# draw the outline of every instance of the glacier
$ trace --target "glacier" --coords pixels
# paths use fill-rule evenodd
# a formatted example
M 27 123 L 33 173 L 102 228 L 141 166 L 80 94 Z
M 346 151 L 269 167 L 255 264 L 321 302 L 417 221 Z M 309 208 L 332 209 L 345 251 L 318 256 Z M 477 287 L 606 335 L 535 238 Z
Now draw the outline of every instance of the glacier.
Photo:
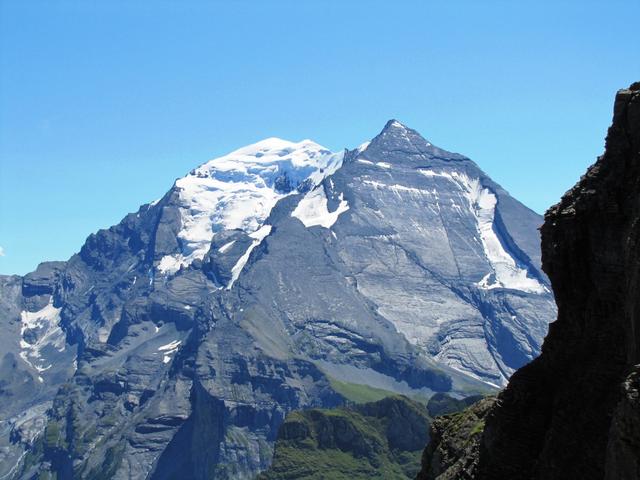
M 207 252 L 212 238 L 217 231 L 239 229 L 249 233 L 257 231 L 261 227 L 277 201 L 307 182 L 312 186 L 317 185 L 325 176 L 330 175 L 341 166 L 343 154 L 331 152 L 317 143 L 307 140 L 295 143 L 277 138 L 269 138 L 207 162 L 186 176 L 176 181 L 176 187 L 179 191 L 181 228 L 178 234 L 182 251 L 163 257 L 157 267 L 162 274 L 174 274 L 180 267 L 187 266 L 196 259 L 202 259 Z

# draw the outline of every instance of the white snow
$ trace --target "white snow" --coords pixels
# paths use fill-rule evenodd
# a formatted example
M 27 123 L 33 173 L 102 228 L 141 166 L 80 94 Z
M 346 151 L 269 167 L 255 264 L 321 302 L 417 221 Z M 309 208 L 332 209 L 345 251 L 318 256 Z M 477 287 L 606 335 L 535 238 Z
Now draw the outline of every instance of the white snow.
M 261 243 L 263 239 L 269 235 L 271 231 L 271 225 L 263 225 L 260 229 L 248 235 L 254 239 L 252 243 L 247 250 L 237 261 L 231 271 L 232 277 L 226 289 L 230 289 L 238 278 L 240 274 L 247 262 L 253 249 Z
M 231 248 L 231 247 L 235 242 L 235 240 L 234 240 L 225 244 L 218 249 L 218 252 L 223 253 L 224 253 Z
M 458 177 L 467 190 L 467 197 L 477 219 L 480 236 L 486 255 L 493 269 L 494 277 L 493 284 L 489 281 L 492 275 L 486 276 L 479 282 L 479 286 L 488 289 L 503 287 L 533 293 L 544 293 L 547 289 L 537 280 L 528 276 L 526 269 L 519 267 L 514 259 L 504 248 L 493 227 L 497 200 L 496 196 L 488 189 L 482 187 L 478 179 L 470 179 L 465 175 L 459 175 Z
M 371 142 L 370 141 L 366 141 L 357 147 L 356 150 L 358 154 L 362 152 L 367 149 Z
M 376 188 L 387 188 L 390 186 L 389 185 L 373 180 L 363 180 L 363 183 L 369 185 L 373 186 Z
M 527 270 L 518 266 L 515 260 L 505 249 L 493 228 L 497 201 L 496 195 L 488 189 L 483 187 L 478 178 L 469 178 L 466 173 L 454 171 L 448 172 L 422 169 L 420 173 L 428 177 L 443 177 L 457 185 L 462 191 L 463 195 L 467 200 L 472 213 L 476 217 L 478 230 L 485 254 L 493 270 L 488 273 L 478 282 L 478 286 L 485 289 L 504 288 L 514 289 L 532 293 L 543 293 L 547 290 L 539 281 L 527 275 Z
M 408 187 L 403 185 L 397 184 L 387 184 L 383 183 L 373 180 L 363 180 L 363 184 L 370 185 L 377 189 L 389 189 L 393 191 L 397 195 L 401 198 L 399 192 L 408 192 L 416 194 L 425 195 L 430 195 L 435 194 L 435 190 L 431 191 L 430 190 L 420 189 L 412 187 Z
M 60 319 L 60 308 L 53 307 L 53 298 L 51 297 L 48 304 L 38 311 L 34 312 L 21 311 L 21 335 L 20 346 L 21 348 L 20 357 L 33 368 L 39 372 L 43 372 L 51 368 L 51 364 L 45 365 L 46 361 L 42 356 L 42 351 L 46 346 L 50 346 L 61 352 L 65 350 L 66 346 L 66 335 L 59 325 Z M 29 343 L 24 340 L 24 335 L 29 330 L 36 330 L 37 332 L 35 343 Z
M 397 184 L 389 185 L 389 189 L 396 191 L 402 191 L 420 194 L 430 194 L 431 192 L 432 191 L 420 189 Z
M 339 196 L 340 202 L 336 210 L 332 212 L 328 212 L 328 200 L 325 194 L 323 186 L 320 186 L 313 190 L 309 191 L 299 203 L 290 215 L 299 219 L 307 228 L 313 226 L 321 226 L 325 228 L 330 228 L 338 219 L 339 215 L 349 210 L 348 202 L 343 197 L 342 192 Z
M 181 343 L 181 340 L 175 340 L 171 342 L 162 346 L 158 347 L 158 351 L 163 351 L 161 352 L 168 351 L 175 351 Z
M 391 168 L 391 164 L 387 162 L 374 162 L 364 159 L 361 158 L 356 160 L 358 164 L 359 163 L 368 165 L 372 165 L 385 169 L 389 169 Z
M 162 273 L 174 273 L 178 271 L 183 265 L 187 265 L 191 262 L 187 262 L 184 256 L 180 254 L 178 255 L 167 255 L 162 258 L 157 266 L 158 270 Z M 150 283 L 153 281 L 150 279 Z
M 202 259 L 208 250 L 213 236 L 217 231 L 238 229 L 248 232 L 255 232 L 261 227 L 277 201 L 288 194 L 276 191 L 275 181 L 286 174 L 292 188 L 309 179 L 315 185 L 336 171 L 342 164 L 344 153 L 333 153 L 314 142 L 306 140 L 296 143 L 276 138 L 269 138 L 208 162 L 175 182 L 179 193 L 181 228 L 177 236 L 182 250 L 175 254 L 163 257 L 157 267 L 160 273 L 173 274 L 183 265 L 189 265 L 194 259 Z
M 181 343 L 181 340 L 175 340 L 167 344 L 158 347 L 158 351 L 163 352 L 163 363 L 166 364 L 171 361 L 171 355 L 176 353 Z
M 451 173 L 445 171 L 437 172 L 433 170 L 427 169 L 419 169 L 418 171 L 423 175 L 427 176 L 428 177 L 441 177 L 446 178 L 454 182 L 456 182 L 455 178 L 454 180 L 454 175 L 458 176 L 456 171 Z

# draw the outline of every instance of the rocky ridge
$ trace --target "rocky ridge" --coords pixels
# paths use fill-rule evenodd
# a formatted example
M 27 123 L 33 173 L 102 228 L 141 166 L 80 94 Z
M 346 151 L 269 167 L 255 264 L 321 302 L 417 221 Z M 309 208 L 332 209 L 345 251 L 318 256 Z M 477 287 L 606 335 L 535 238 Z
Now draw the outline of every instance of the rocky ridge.
M 423 444 L 428 439 L 429 419 L 425 406 L 402 396 L 391 396 L 375 402 L 327 410 L 307 410 L 289 414 L 280 428 L 276 443 L 273 463 L 268 471 L 258 476 L 259 480 L 305 480 L 328 478 L 337 479 L 412 479 L 419 468 L 419 459 Z

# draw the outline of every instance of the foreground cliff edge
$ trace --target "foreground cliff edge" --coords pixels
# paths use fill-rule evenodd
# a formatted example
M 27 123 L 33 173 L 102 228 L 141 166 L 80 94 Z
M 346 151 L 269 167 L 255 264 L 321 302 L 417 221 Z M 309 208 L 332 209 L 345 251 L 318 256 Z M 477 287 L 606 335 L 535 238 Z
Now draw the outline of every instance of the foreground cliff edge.
M 605 152 L 572 189 L 546 213 L 542 233 L 543 268 L 551 282 L 558 307 L 558 320 L 552 324 L 543 345 L 541 356 L 516 372 L 485 417 L 485 425 L 481 440 L 473 449 L 459 449 L 459 457 L 446 459 L 434 454 L 444 447 L 436 442 L 426 449 L 418 479 L 570 479 L 636 480 L 640 477 L 640 252 L 640 81 L 617 93 L 612 124 L 607 135 Z

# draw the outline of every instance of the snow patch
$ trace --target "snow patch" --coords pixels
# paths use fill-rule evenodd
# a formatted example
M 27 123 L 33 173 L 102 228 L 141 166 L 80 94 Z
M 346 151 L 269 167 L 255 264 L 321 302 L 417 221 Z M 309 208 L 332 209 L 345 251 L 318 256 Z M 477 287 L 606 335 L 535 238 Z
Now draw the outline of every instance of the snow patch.
M 433 171 L 435 170 L 425 169 L 421 169 L 417 170 L 423 175 L 429 177 L 442 177 L 451 180 L 452 182 L 456 182 L 455 177 L 459 176 L 458 175 L 456 171 L 451 173 L 443 171 L 439 172 Z
M 259 229 L 248 236 L 254 239 L 252 243 L 247 250 L 237 261 L 231 271 L 232 277 L 227 287 L 227 290 L 231 289 L 247 262 L 253 249 L 259 245 L 271 232 L 271 225 L 264 225 Z
M 403 185 L 397 184 L 387 184 L 383 183 L 373 180 L 363 180 L 364 184 L 372 186 L 377 189 L 388 189 L 392 191 L 400 197 L 400 192 L 408 192 L 416 194 L 425 195 L 430 195 L 435 193 L 435 190 L 432 191 L 424 189 L 420 189 L 413 187 L 408 187 Z
M 342 192 L 339 196 L 340 202 L 336 210 L 332 212 L 328 212 L 328 200 L 325 194 L 324 190 L 321 186 L 307 193 L 299 203 L 291 214 L 291 216 L 299 219 L 307 228 L 313 226 L 321 226 L 325 228 L 329 228 L 334 225 L 337 220 L 339 215 L 349 210 L 348 202 L 344 199 Z
M 363 151 L 367 149 L 371 142 L 369 141 L 367 141 L 358 146 L 356 149 L 357 154 L 359 154 L 363 152 Z
M 476 220 L 481 242 L 486 256 L 492 268 L 492 272 L 485 275 L 477 284 L 481 288 L 485 289 L 506 288 L 518 290 L 530 293 L 543 293 L 548 290 L 536 279 L 529 277 L 526 269 L 519 267 L 516 261 L 504 248 L 494 229 L 495 210 L 497 199 L 494 193 L 482 186 L 478 178 L 469 178 L 466 173 L 454 171 L 449 172 L 420 169 L 420 173 L 428 177 L 442 177 L 454 183 L 462 190 L 463 196 L 467 199 L 469 207 Z
M 220 253 L 224 253 L 230 249 L 231 247 L 235 242 L 235 240 L 234 240 L 225 244 L 218 249 L 219 254 Z
M 358 163 L 375 166 L 385 169 L 389 169 L 391 168 L 391 164 L 387 162 L 374 162 L 364 159 L 360 158 L 355 161 Z
M 43 372 L 51 368 L 52 364 L 44 365 L 47 363 L 43 356 L 43 350 L 47 347 L 54 348 L 59 352 L 63 352 L 66 347 L 66 335 L 59 325 L 61 308 L 57 308 L 53 306 L 53 297 L 50 297 L 49 303 L 37 312 L 21 311 L 21 332 L 20 346 L 21 348 L 20 357 L 33 368 L 39 372 Z
M 166 364 L 171 361 L 171 355 L 175 354 L 178 350 L 181 344 L 181 340 L 175 340 L 167 344 L 160 346 L 157 350 L 163 353 L 163 363 Z
M 157 267 L 160 272 L 164 274 L 170 273 L 172 274 L 178 271 L 182 266 L 187 266 L 190 262 L 181 254 L 176 255 L 167 255 L 162 258 L 159 263 Z
M 528 276 L 527 270 L 518 266 L 515 260 L 504 248 L 493 227 L 497 200 L 496 196 L 488 189 L 482 187 L 478 179 L 471 179 L 461 174 L 459 178 L 467 190 L 467 197 L 477 220 L 478 229 L 485 253 L 492 267 L 494 275 L 485 276 L 478 284 L 481 288 L 491 289 L 500 287 L 514 289 L 532 293 L 543 293 L 547 290 L 539 281 Z
M 181 343 L 181 340 L 175 340 L 167 344 L 160 346 L 157 350 L 162 352 L 169 351 L 173 351 L 177 350 L 177 349 Z

